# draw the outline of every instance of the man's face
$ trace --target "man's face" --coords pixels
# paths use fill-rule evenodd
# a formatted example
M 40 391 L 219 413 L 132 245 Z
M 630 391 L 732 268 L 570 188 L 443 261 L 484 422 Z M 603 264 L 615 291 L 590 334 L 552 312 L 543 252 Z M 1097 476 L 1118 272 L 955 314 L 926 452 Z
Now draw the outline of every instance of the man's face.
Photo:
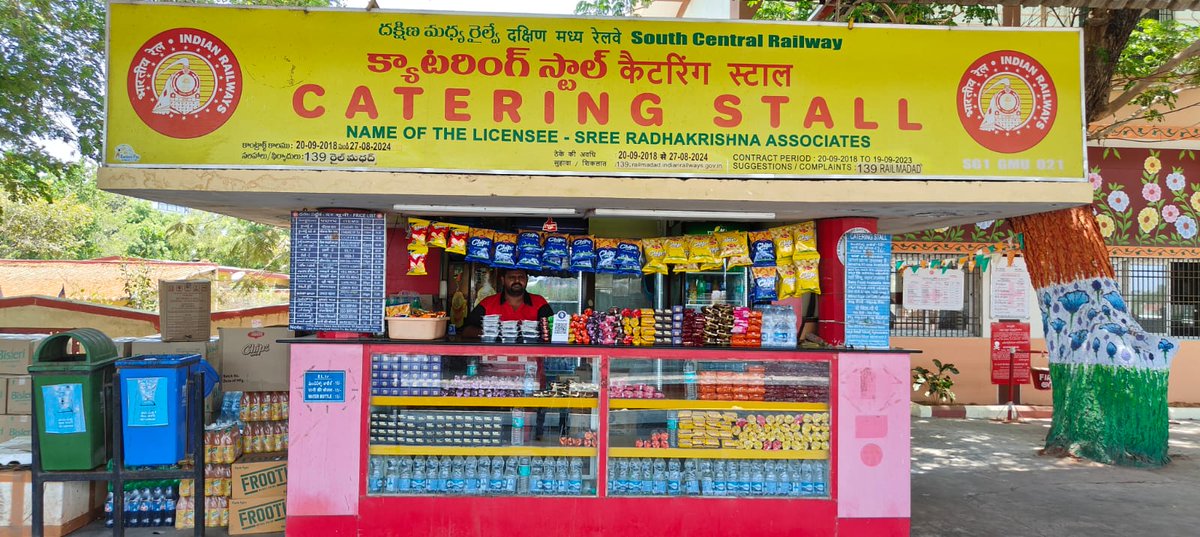
M 510 296 L 517 296 L 522 295 L 525 291 L 528 280 L 528 276 L 524 271 L 516 270 L 509 270 L 503 277 L 503 286 L 506 294 Z

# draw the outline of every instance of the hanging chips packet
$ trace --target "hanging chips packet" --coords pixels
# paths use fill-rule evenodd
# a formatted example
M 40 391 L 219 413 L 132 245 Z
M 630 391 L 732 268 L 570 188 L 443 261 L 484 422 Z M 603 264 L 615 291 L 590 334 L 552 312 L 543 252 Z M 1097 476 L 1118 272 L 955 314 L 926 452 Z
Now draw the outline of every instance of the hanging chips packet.
M 804 293 L 809 293 L 820 294 L 819 264 L 820 256 L 817 252 L 802 252 L 794 255 L 793 260 L 793 264 L 796 270 L 796 285 L 795 296 L 799 296 Z
M 689 262 L 689 258 L 687 246 L 687 241 L 682 237 L 669 237 L 664 239 L 664 248 L 665 250 L 664 263 L 669 265 L 680 264 L 684 264 Z
M 489 264 L 491 263 L 491 256 L 494 239 L 494 231 L 488 229 L 470 228 L 465 259 L 470 262 Z
M 724 270 L 726 264 L 722 263 L 700 264 L 698 268 L 699 272 L 718 271 Z
M 468 226 L 455 224 L 447 224 L 447 241 L 446 252 L 462 255 L 466 254 L 466 247 L 470 229 Z
M 688 237 L 689 264 L 703 265 L 708 264 L 713 264 L 718 262 L 718 258 L 714 256 L 714 251 L 719 251 L 719 245 L 713 235 L 697 235 Z
M 754 283 L 754 302 L 761 303 L 773 301 L 779 299 L 777 288 L 777 271 L 775 266 L 768 267 L 752 267 L 752 271 Z
M 559 267 L 563 265 L 564 260 L 568 258 L 569 254 L 569 243 L 567 235 L 555 234 L 549 234 L 544 237 L 542 256 L 542 262 L 544 267 Z
M 430 220 L 415 218 L 409 218 L 408 221 L 411 239 L 409 243 L 409 248 L 420 247 L 427 248 L 427 243 L 430 224 Z
M 747 236 L 745 232 L 721 232 L 715 234 L 720 250 L 719 256 L 724 259 L 728 259 L 738 257 L 748 257 Z
M 793 234 L 794 248 L 794 255 L 803 252 L 813 252 L 817 251 L 815 231 L 815 221 L 807 221 L 790 226 Z
M 434 222 L 430 224 L 427 243 L 429 247 L 446 248 L 447 244 L 448 226 L 449 224 L 441 222 Z
M 748 233 L 750 245 L 750 258 L 754 267 L 775 267 L 777 259 L 775 247 L 771 232 L 767 231 L 757 231 Z
M 777 292 L 779 300 L 799 296 L 797 292 L 797 271 L 795 265 L 789 262 L 777 266 L 778 282 L 778 288 Z
M 571 236 L 570 260 L 569 265 L 570 269 L 575 271 L 594 272 L 594 264 L 596 255 L 595 250 L 595 243 L 593 237 L 589 235 Z
M 539 254 L 543 251 L 542 236 L 542 232 L 532 231 L 519 232 L 517 243 L 517 249 L 522 252 L 527 251 L 531 251 Z
M 596 256 L 595 269 L 597 273 L 615 274 L 618 273 L 617 254 L 618 241 L 616 239 L 598 238 L 594 241 L 596 252 Z
M 495 237 L 492 256 L 492 266 L 498 268 L 517 268 L 516 247 L 517 236 L 513 233 L 508 233 L 496 232 Z
M 642 267 L 643 274 L 668 274 L 668 268 L 664 261 L 666 254 L 664 246 L 664 239 L 660 238 L 642 239 L 642 246 L 645 259 L 645 263 Z
M 774 241 L 776 250 L 776 260 L 777 264 L 783 264 L 790 261 L 794 252 L 793 231 L 790 226 L 786 226 L 769 229 L 771 236 Z
M 408 251 L 409 261 L 409 267 L 406 273 L 409 276 L 424 276 L 428 274 L 426 268 L 426 262 L 428 251 L 428 247 L 424 245 L 414 247 L 410 244 Z
M 698 272 L 700 269 L 699 265 L 688 263 L 673 265 L 671 269 L 673 273 L 685 273 Z
M 541 271 L 543 267 L 542 257 L 540 252 L 532 250 L 522 250 L 517 248 L 517 259 L 516 263 L 517 267 L 528 271 L 535 272 Z
M 618 241 L 617 252 L 617 268 L 619 274 L 634 275 L 642 275 L 641 254 L 641 248 L 640 241 L 628 239 L 622 239 Z

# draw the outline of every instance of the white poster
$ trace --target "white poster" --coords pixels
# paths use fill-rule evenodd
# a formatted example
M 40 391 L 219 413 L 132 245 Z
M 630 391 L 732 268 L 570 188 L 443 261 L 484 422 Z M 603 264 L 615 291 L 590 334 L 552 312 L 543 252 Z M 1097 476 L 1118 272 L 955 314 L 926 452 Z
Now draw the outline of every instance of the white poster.
M 990 295 L 990 318 L 995 319 L 1002 319 L 1025 320 L 1029 319 L 1030 297 L 1033 291 L 1024 259 L 1020 257 L 1015 257 L 1010 267 L 1005 257 L 999 257 L 992 261 L 990 267 L 991 288 Z
M 965 276 L 963 271 L 954 269 L 950 270 L 923 268 L 914 273 L 906 270 L 903 275 L 903 307 L 907 310 L 944 310 L 961 311 L 964 307 L 964 290 Z

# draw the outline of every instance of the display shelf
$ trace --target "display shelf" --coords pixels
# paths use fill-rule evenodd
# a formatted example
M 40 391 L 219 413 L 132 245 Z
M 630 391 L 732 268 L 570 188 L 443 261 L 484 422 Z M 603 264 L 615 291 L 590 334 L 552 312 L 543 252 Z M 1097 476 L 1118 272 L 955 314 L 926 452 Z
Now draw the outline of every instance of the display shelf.
M 609 399 L 609 409 L 646 409 L 669 410 L 751 410 L 774 411 L 828 411 L 830 406 L 826 403 L 806 403 L 755 401 L 680 400 L 670 399 Z
M 512 408 L 598 408 L 598 398 L 574 398 L 500 397 L 493 398 L 479 397 L 428 397 L 424 396 L 410 397 L 372 396 L 371 404 L 377 406 L 438 407 L 489 407 Z
M 588 447 L 550 447 L 528 446 L 493 447 L 441 446 L 414 446 L 370 445 L 369 450 L 370 455 L 421 456 L 435 455 L 458 456 L 492 456 L 591 457 L 597 456 L 597 449 Z
M 798 460 L 802 459 L 813 460 L 825 460 L 829 458 L 829 452 L 824 450 L 768 451 L 758 450 L 716 449 L 644 448 L 610 447 L 607 452 L 608 458 L 682 458 L 707 459 Z

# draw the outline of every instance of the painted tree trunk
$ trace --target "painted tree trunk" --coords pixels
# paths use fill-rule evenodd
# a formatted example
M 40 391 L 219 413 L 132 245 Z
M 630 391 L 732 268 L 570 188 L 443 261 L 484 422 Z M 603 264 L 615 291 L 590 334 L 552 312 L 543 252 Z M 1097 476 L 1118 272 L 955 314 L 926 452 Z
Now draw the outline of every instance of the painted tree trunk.
M 1014 229 L 1023 234 L 1025 259 L 1039 300 L 1050 363 L 1054 410 L 1051 428 L 1046 440 L 1046 453 L 1078 456 L 1109 464 L 1159 466 L 1169 463 L 1167 391 L 1170 362 L 1178 348 L 1176 341 L 1145 332 L 1132 315 L 1118 287 L 1095 217 L 1088 206 L 1013 219 Z

